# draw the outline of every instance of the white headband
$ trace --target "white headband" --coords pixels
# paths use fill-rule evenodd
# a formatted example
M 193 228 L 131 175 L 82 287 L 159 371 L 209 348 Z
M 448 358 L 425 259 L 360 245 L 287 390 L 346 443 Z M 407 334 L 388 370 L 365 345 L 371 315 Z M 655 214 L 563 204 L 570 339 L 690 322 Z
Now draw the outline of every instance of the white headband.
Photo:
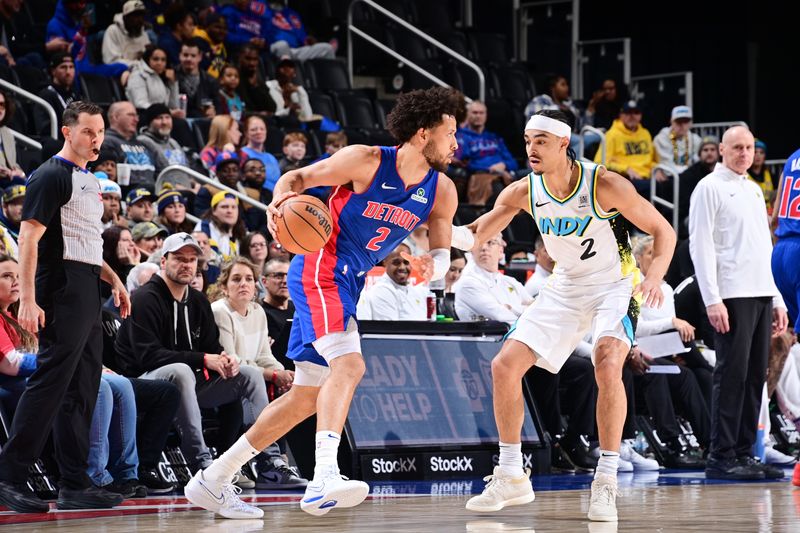
M 571 129 L 569 125 L 565 123 L 555 119 L 541 115 L 533 115 L 526 125 L 524 130 L 539 130 L 547 132 L 560 137 L 570 137 L 571 133 Z

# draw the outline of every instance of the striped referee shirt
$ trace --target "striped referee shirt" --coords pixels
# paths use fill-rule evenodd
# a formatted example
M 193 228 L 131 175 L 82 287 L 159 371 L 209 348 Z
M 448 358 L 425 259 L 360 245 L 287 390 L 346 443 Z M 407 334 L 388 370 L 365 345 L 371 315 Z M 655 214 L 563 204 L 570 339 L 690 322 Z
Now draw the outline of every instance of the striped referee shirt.
M 92 173 L 59 156 L 54 156 L 39 167 L 28 179 L 26 194 L 23 209 L 22 220 L 35 220 L 47 227 L 38 245 L 38 262 L 40 267 L 53 267 L 66 260 L 101 266 L 103 261 L 102 221 L 103 205 L 98 180 Z

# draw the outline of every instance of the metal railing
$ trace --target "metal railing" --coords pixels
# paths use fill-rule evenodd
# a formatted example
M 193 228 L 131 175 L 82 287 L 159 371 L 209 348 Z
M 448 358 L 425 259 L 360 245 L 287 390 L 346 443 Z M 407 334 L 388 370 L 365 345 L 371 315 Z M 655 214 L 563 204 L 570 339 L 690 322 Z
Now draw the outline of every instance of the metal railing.
M 232 194 L 242 201 L 260 209 L 267 210 L 267 205 L 235 189 L 229 187 L 212 178 L 206 176 L 188 167 L 181 165 L 169 165 L 162 170 L 158 175 L 157 182 L 169 172 L 179 171 L 188 175 L 200 182 L 214 187 Z
M 606 55 L 606 47 L 609 45 L 622 44 L 622 51 L 621 56 L 618 54 L 617 58 L 622 64 L 621 78 L 626 86 L 630 86 L 631 76 L 631 38 L 617 38 L 615 39 L 603 39 L 595 40 L 575 41 L 573 55 L 573 67 L 574 75 L 571 85 L 571 92 L 573 97 L 578 99 L 586 98 L 584 73 L 583 66 L 591 60 L 586 53 L 586 49 L 590 46 L 599 46 L 601 56 Z M 609 72 L 605 71 L 604 78 L 616 78 L 621 77 L 615 72 Z
M 58 121 L 56 113 L 53 107 L 46 101 L 38 96 L 27 91 L 0 78 L 0 86 L 18 94 L 38 105 L 44 107 L 50 118 L 50 136 L 54 139 L 58 139 Z
M 722 135 L 728 128 L 735 126 L 741 126 L 748 127 L 747 123 L 743 121 L 730 121 L 728 122 L 720 122 L 694 123 L 691 127 L 691 131 L 703 137 L 708 136 L 716 136 L 717 141 L 721 141 Z
M 636 100 L 655 101 L 655 98 L 647 97 L 647 92 L 641 89 L 641 82 L 657 82 L 656 90 L 659 92 L 664 92 L 666 88 L 665 80 L 671 78 L 683 78 L 683 95 L 680 88 L 678 91 L 679 100 L 684 100 L 679 102 L 693 108 L 693 73 L 690 71 L 682 71 L 680 72 L 666 73 L 631 77 L 629 86 L 631 97 Z M 669 104 L 669 108 L 674 107 L 674 104 Z
M 42 148 L 42 144 L 39 142 L 31 138 L 26 135 L 9 128 L 9 130 L 13 137 L 22 142 L 39 150 L 43 149 Z
M 415 34 L 470 68 L 475 71 L 478 77 L 479 85 L 478 99 L 484 102 L 486 97 L 485 82 L 485 77 L 480 68 L 475 63 L 423 32 L 372 0 L 355 0 L 350 3 L 347 15 L 348 32 L 352 35 L 348 38 L 347 55 L 347 65 L 350 84 L 353 85 L 353 34 L 358 36 L 387 54 L 393 57 L 440 86 L 450 87 L 450 85 L 407 58 L 396 52 L 381 42 L 353 25 L 353 7 L 360 3 L 366 4 L 404 28 Z
M 770 160 L 766 160 L 764 163 L 770 173 L 774 176 L 780 176 L 786 163 L 787 159 L 774 159 Z
M 585 135 L 588 133 L 594 133 L 600 137 L 600 145 L 599 150 L 601 154 L 601 164 L 605 165 L 606 157 L 606 141 L 605 132 L 601 129 L 590 126 L 583 126 L 580 131 L 579 136 L 579 149 L 577 155 L 579 159 L 584 159 L 585 143 Z
M 662 164 L 657 164 L 652 168 L 650 179 L 650 201 L 655 205 L 661 205 L 672 211 L 672 224 L 676 233 L 678 232 L 679 220 L 679 211 L 678 207 L 679 201 L 679 190 L 680 186 L 678 176 L 672 168 Z M 656 175 L 659 170 L 672 178 L 673 190 L 673 201 L 671 202 L 656 195 L 657 182 Z

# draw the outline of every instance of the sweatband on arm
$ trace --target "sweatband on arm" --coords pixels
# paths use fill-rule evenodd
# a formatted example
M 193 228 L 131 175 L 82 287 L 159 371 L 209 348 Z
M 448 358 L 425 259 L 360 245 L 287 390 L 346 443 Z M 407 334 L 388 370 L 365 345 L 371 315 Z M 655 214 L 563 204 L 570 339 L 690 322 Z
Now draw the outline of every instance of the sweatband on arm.
M 450 267 L 450 253 L 449 249 L 443 248 L 440 248 L 429 251 L 434 263 L 434 269 L 431 281 L 439 280 L 445 277 Z
M 453 226 L 452 231 L 451 246 L 459 249 L 463 251 L 469 251 L 474 247 L 475 241 L 474 235 L 470 229 L 465 226 Z

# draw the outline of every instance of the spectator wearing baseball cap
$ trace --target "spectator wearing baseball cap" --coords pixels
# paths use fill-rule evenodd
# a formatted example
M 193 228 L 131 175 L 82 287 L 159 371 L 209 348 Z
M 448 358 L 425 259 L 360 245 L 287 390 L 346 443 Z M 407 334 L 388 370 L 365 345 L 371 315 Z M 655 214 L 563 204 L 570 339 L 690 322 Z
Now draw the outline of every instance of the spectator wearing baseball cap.
M 688 227 L 688 219 L 691 195 L 700 180 L 713 171 L 720 157 L 719 144 L 719 138 L 712 136 L 706 136 L 702 138 L 697 154 L 699 160 L 679 175 L 680 186 L 678 207 L 679 213 L 679 221 L 678 236 L 680 240 L 688 239 L 689 234 Z
M 180 191 L 169 189 L 162 191 L 158 198 L 158 223 L 165 228 L 171 234 L 182 232 L 190 233 L 194 229 L 194 224 L 186 218 L 187 200 Z
M 38 96 L 46 101 L 53 107 L 57 120 L 57 134 L 59 139 L 64 139 L 61 130 L 63 113 L 67 105 L 72 102 L 81 99 L 75 90 L 74 82 L 76 75 L 74 60 L 71 54 L 67 52 L 57 52 L 51 56 L 48 66 L 48 71 L 50 75 L 50 85 L 40 91 Z M 34 106 L 34 124 L 38 124 L 38 132 L 41 137 L 50 137 L 50 117 L 42 106 Z
M 777 186 L 775 179 L 765 164 L 766 158 L 767 145 L 763 140 L 756 138 L 754 145 L 754 152 L 753 165 L 747 170 L 748 178 L 756 183 L 762 190 L 768 211 L 770 210 L 775 198 Z
M 136 139 L 148 149 L 154 161 L 155 175 L 159 175 L 163 169 L 170 165 L 177 165 L 188 166 L 189 162 L 186 153 L 180 143 L 171 136 L 173 128 L 173 118 L 167 105 L 160 103 L 155 103 L 146 109 L 142 116 L 146 128 Z M 168 172 L 170 182 L 185 188 L 191 188 L 194 182 L 189 175 L 181 172 Z
M 114 16 L 113 22 L 106 30 L 103 38 L 102 49 L 102 58 L 104 63 L 123 63 L 130 66 L 140 58 L 145 48 L 151 41 L 144 29 L 146 6 L 141 0 L 128 0 L 123 4 L 122 11 Z
M 2 209 L 0 212 L 0 227 L 7 238 L 6 246 L 8 254 L 16 258 L 18 255 L 18 241 L 22 211 L 26 190 L 26 186 L 22 185 L 13 185 L 6 188 L 2 195 Z
M 130 190 L 126 197 L 126 208 L 127 214 L 131 227 L 140 222 L 151 222 L 154 217 L 153 201 L 154 195 L 148 189 L 142 188 L 138 188 Z
M 699 150 L 702 140 L 699 135 L 690 131 L 692 125 L 693 115 L 692 108 L 686 105 L 678 105 L 671 110 L 670 125 L 661 129 L 654 139 L 654 143 L 658 157 L 658 164 L 668 166 L 676 176 L 684 171 L 699 160 Z
M 196 224 L 195 231 L 201 231 L 208 235 L 211 248 L 219 254 L 223 260 L 227 260 L 238 254 L 239 244 L 246 234 L 246 229 L 240 211 L 238 197 L 226 191 L 219 191 L 211 198 L 210 207 L 203 215 L 201 220 Z
M 131 235 L 134 242 L 141 252 L 142 256 L 141 261 L 146 261 L 151 255 L 160 250 L 165 239 L 168 235 L 168 231 L 153 222 L 140 222 L 131 228 Z
M 100 191 L 104 206 L 104 212 L 101 221 L 105 230 L 106 228 L 113 226 L 127 227 L 127 220 L 121 216 L 121 204 L 122 192 L 120 186 L 108 178 L 99 179 Z M 95 174 L 98 178 L 105 173 L 97 171 Z
M 641 125 L 642 115 L 640 104 L 635 99 L 624 102 L 618 119 L 614 121 L 606 134 L 606 158 L 603 162 L 603 150 L 598 150 L 593 161 L 603 164 L 610 170 L 618 173 L 630 179 L 637 190 L 643 196 L 649 198 L 650 185 L 649 181 L 652 169 L 656 161 L 656 154 L 651 134 L 646 128 Z
M 242 176 L 240 166 L 241 160 L 237 152 L 223 151 L 216 156 L 215 162 L 216 176 L 221 184 L 235 190 L 243 190 L 243 185 L 240 186 Z M 211 206 L 212 197 L 223 189 L 206 184 L 201 187 L 196 196 L 194 204 L 194 212 L 196 216 L 202 216 Z

